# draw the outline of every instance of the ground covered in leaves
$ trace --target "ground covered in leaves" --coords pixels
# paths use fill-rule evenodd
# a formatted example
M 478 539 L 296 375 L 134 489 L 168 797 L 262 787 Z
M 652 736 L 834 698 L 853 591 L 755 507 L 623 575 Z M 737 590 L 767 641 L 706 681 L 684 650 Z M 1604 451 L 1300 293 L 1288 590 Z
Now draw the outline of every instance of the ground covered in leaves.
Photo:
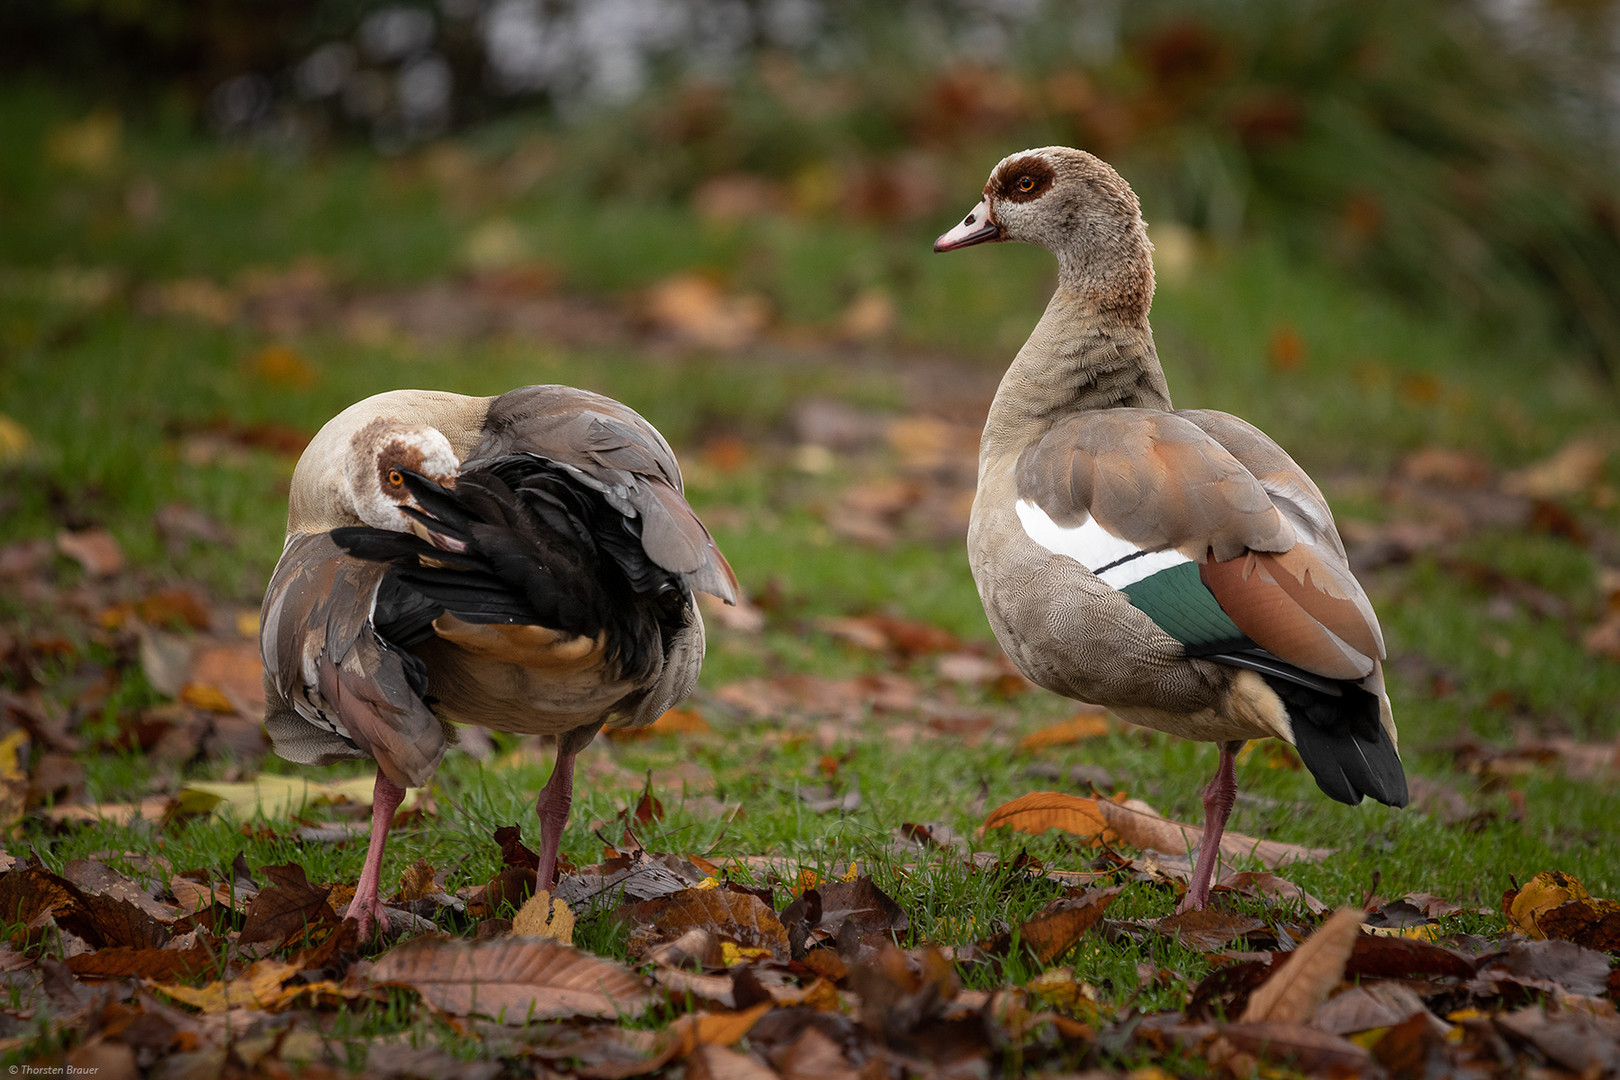
M 969 156 L 958 185 L 860 221 L 770 198 L 743 172 L 711 177 L 690 205 L 581 201 L 566 186 L 567 135 L 546 131 L 437 146 L 391 163 L 343 153 L 305 164 L 120 126 L 116 116 L 25 97 L 0 102 L 0 195 L 16 228 L 0 265 L 0 1037 L 7 1064 L 100 1069 L 99 1075 L 762 1076 L 1235 1073 L 1600 1075 L 1617 1072 L 1619 905 L 1620 491 L 1610 389 L 1577 368 L 1490 353 L 1445 319 L 1421 319 L 1263 246 L 1212 248 L 1155 222 L 1163 284 L 1154 320 L 1177 402 L 1239 411 L 1278 437 L 1321 481 L 1384 623 L 1412 808 L 1333 805 L 1280 743 L 1249 745 L 1213 909 L 1177 916 L 1213 750 L 1144 731 L 1029 687 L 1000 655 L 984 624 L 961 551 L 979 426 L 1001 366 L 1038 316 L 1051 268 L 1010 248 L 934 260 L 927 241 L 970 204 L 997 149 Z M 362 943 L 340 919 L 364 856 L 371 778 L 359 770 L 294 770 L 270 757 L 261 726 L 256 604 L 279 546 L 291 462 L 321 421 L 359 396 L 405 384 L 489 393 L 544 380 L 584 385 L 629 400 L 672 438 L 694 501 L 738 571 L 749 601 L 708 609 L 711 655 L 694 699 L 633 738 L 604 738 L 583 757 L 558 894 L 534 895 L 534 796 L 550 769 L 547 745 L 474 732 L 400 815 L 384 870 L 392 934 Z M 856 199 L 873 168 L 821 176 Z

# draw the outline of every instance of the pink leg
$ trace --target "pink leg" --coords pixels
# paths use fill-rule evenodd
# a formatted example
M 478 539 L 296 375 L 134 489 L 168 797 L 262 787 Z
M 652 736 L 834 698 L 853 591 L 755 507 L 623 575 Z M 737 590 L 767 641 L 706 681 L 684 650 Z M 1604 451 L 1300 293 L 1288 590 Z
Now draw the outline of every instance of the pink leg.
M 561 837 L 569 816 L 572 796 L 572 776 L 575 754 L 565 753 L 559 748 L 554 771 L 539 795 L 536 812 L 540 820 L 542 843 L 537 888 L 550 890 L 554 885 L 556 878 L 556 863 Z
M 347 914 L 358 921 L 360 941 L 365 942 L 370 938 L 374 922 L 377 934 L 387 933 L 388 918 L 378 896 L 381 877 L 381 865 L 387 834 L 397 809 L 404 797 L 406 790 L 391 782 L 379 767 L 374 790 L 372 826 L 366 859 Z
M 1244 743 L 1238 741 L 1220 743 L 1220 757 L 1217 773 L 1204 790 L 1205 824 L 1188 892 L 1181 906 L 1181 911 L 1201 909 L 1207 905 L 1225 824 L 1235 801 L 1235 755 Z

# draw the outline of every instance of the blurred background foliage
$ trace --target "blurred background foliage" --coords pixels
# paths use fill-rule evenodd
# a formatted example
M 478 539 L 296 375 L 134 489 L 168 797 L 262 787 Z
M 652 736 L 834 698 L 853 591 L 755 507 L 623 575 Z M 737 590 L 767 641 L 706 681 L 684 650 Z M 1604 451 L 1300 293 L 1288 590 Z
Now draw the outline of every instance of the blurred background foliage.
M 1450 310 L 1495 335 L 1504 347 L 1549 339 L 1608 374 L 1620 364 L 1620 204 L 1616 198 L 1614 46 L 1618 5 L 1605 0 L 1152 0 L 1057 3 L 1038 0 L 922 0 L 883 6 L 844 0 L 423 0 L 49 0 L 0 7 L 0 63 L 8 77 L 172 117 L 294 156 L 362 138 L 391 154 L 506 116 L 545 116 L 568 133 L 566 179 L 583 199 L 701 200 L 898 225 L 949 214 L 995 159 L 1012 148 L 1056 142 L 1085 146 L 1118 165 L 1143 195 L 1153 222 L 1175 221 L 1216 242 L 1258 232 L 1304 258 L 1334 265 L 1427 311 Z

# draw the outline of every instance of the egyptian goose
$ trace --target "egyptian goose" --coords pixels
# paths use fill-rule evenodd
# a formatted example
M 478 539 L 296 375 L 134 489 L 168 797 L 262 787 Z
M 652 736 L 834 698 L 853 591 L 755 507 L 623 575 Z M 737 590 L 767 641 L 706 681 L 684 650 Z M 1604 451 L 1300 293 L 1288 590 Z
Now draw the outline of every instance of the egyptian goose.
M 377 763 L 372 833 L 350 912 L 364 936 L 387 925 L 378 894 L 385 837 L 406 787 L 427 785 L 455 735 L 454 723 L 558 738 L 556 767 L 539 795 L 541 888 L 553 885 L 558 847 L 571 803 L 573 760 L 603 725 L 647 725 L 690 692 L 699 674 L 706 639 L 693 590 L 734 602 L 738 587 L 731 569 L 686 501 L 675 456 L 659 432 L 617 400 L 569 387 L 532 385 L 490 399 L 408 389 L 361 400 L 329 421 L 306 448 L 293 474 L 285 548 L 267 589 L 260 620 L 269 731 L 278 755 L 301 765 L 370 758 Z
M 1354 805 L 1365 795 L 1396 807 L 1409 798 L 1381 668 L 1385 645 L 1372 606 L 1351 572 L 1327 503 L 1308 475 L 1265 434 L 1239 418 L 1210 410 L 1173 410 L 1147 317 L 1154 289 L 1151 247 L 1135 193 L 1110 165 L 1083 151 L 1050 146 L 1008 156 L 993 169 L 978 206 L 933 245 L 936 253 L 1007 239 L 1034 243 L 1054 252 L 1059 266 L 1058 287 L 1034 330 L 1000 382 L 982 435 L 977 489 L 967 537 L 971 569 L 991 626 L 1008 657 L 1034 682 L 1060 694 L 1107 707 L 1129 722 L 1220 745 L 1219 768 L 1203 794 L 1206 820 L 1184 907 L 1205 906 L 1225 823 L 1235 798 L 1234 757 L 1246 739 L 1275 736 L 1293 744 L 1324 793 Z

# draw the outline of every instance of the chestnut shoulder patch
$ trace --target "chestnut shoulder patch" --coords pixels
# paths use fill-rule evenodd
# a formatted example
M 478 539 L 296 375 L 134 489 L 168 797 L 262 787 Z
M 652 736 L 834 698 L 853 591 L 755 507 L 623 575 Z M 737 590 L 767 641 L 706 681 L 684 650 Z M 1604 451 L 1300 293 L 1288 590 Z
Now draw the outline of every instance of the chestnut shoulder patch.
M 1036 155 L 1024 155 L 1005 162 L 995 171 L 985 189 L 985 194 L 993 199 L 1014 202 L 1027 202 L 1041 197 L 1052 185 L 1055 179 L 1055 171 L 1049 163 Z

